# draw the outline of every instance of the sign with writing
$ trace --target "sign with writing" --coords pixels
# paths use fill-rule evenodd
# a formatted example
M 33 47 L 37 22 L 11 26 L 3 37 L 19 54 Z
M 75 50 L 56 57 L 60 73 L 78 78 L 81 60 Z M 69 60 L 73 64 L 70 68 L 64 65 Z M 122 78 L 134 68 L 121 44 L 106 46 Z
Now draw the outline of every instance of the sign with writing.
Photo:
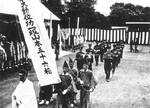
M 19 0 L 21 8 L 21 10 L 19 14 L 19 18 L 24 35 L 25 40 L 28 48 L 29 54 L 30 58 L 31 57 L 34 67 L 36 73 L 39 81 L 39 83 L 42 87 L 43 86 L 51 84 L 55 84 L 60 82 L 60 79 L 57 70 L 57 68 L 55 60 L 55 56 L 53 51 L 51 47 L 50 41 L 46 32 L 46 29 L 44 25 L 44 20 L 41 16 L 40 18 L 40 12 L 38 15 L 32 4 L 34 4 L 29 1 L 31 0 L 25 0 L 27 1 L 21 0 Z

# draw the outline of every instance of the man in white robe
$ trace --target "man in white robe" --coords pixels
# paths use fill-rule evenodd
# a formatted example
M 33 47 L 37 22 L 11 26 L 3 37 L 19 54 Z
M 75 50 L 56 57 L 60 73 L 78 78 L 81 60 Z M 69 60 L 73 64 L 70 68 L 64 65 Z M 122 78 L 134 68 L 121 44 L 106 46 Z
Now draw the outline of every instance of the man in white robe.
M 36 97 L 33 85 L 34 84 L 30 81 L 29 81 L 27 77 L 28 73 L 26 70 L 22 69 L 19 71 L 20 81 L 12 95 L 12 108 L 38 108 L 37 103 Z

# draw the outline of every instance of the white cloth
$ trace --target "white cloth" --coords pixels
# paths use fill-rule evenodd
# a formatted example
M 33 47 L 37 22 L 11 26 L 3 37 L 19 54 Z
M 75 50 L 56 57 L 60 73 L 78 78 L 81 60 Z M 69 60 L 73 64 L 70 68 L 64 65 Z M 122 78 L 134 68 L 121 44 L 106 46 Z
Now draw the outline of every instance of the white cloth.
M 38 108 L 37 103 L 36 97 L 33 85 L 33 83 L 27 79 L 26 80 L 24 83 L 20 81 L 20 82 L 17 86 L 15 90 L 12 95 L 12 108 Z M 16 103 L 20 104 L 19 105 L 18 107 Z M 17 99 L 14 99 L 14 95 L 16 98 Z

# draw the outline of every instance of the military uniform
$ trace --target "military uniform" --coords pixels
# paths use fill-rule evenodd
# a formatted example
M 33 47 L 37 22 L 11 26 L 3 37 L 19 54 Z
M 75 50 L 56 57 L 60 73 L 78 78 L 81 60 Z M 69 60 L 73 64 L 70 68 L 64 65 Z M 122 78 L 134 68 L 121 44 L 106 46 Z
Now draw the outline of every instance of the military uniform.
M 134 51 L 133 46 L 134 43 L 132 39 L 130 42 L 130 52 Z
M 56 42 L 55 48 L 56 60 L 58 60 L 59 56 L 58 58 L 59 54 L 59 42 Z
M 118 55 L 119 55 L 117 59 L 118 63 L 119 64 L 121 60 L 122 52 L 122 48 L 120 48 L 119 45 L 117 49 L 116 49 L 118 53 Z
M 102 63 L 103 61 L 103 56 L 105 52 L 105 46 L 103 42 L 101 45 L 100 43 L 100 59 Z
M 84 53 L 81 51 L 79 51 L 76 55 L 77 67 L 78 71 L 83 68 L 83 66 L 84 60 L 83 62 L 84 58 Z
M 94 50 L 95 58 L 96 66 L 97 66 L 99 61 L 100 49 L 98 43 L 94 46 Z
M 112 55 L 111 51 L 106 51 L 108 52 L 104 53 L 103 60 L 104 58 L 104 68 L 106 76 L 106 81 L 109 81 L 110 76 L 110 72 L 112 68 Z
M 139 39 L 137 38 L 136 38 L 135 43 L 135 53 L 139 52 L 138 51 L 137 46 L 138 48 L 138 43 Z
M 88 69 L 92 70 L 93 57 L 93 56 L 94 55 L 90 54 L 87 53 L 84 58 L 84 61 L 87 65 L 88 63 L 89 68 Z
M 118 64 L 118 59 L 119 55 L 117 50 L 115 49 L 113 49 L 112 52 L 113 56 L 112 61 L 112 74 L 116 73 L 115 72 L 115 70 Z

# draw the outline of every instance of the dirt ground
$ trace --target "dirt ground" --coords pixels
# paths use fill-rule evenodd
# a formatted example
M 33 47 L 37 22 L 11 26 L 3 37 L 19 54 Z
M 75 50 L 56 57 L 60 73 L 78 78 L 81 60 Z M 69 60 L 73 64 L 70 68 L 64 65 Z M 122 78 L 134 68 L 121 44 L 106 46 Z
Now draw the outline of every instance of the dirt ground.
M 99 63 L 99 64 L 96 68 L 95 63 L 94 61 L 93 65 L 93 72 L 98 84 L 94 92 L 91 93 L 91 108 L 150 108 L 150 55 L 149 50 L 150 52 L 150 47 L 148 46 L 139 46 L 139 53 L 130 53 L 129 51 L 129 47 L 130 46 L 126 45 L 124 51 L 123 59 L 121 61 L 118 68 L 117 68 L 114 76 L 112 77 L 110 82 L 106 82 L 105 80 L 105 76 L 103 67 L 103 63 Z M 18 78 L 16 73 L 11 74 L 11 75 L 3 77 L 4 78 L 0 80 L 0 108 L 11 108 L 11 95 L 15 88 L 18 83 Z M 33 81 L 37 97 L 39 92 L 38 81 L 35 73 L 31 72 L 29 75 L 29 80 Z M 65 60 L 69 61 L 69 57 L 75 58 L 75 54 L 71 54 L 61 58 L 57 63 L 59 73 L 61 73 L 64 60 Z M 53 106 L 51 105 L 49 106 L 45 107 L 38 107 L 41 108 L 52 108 Z

